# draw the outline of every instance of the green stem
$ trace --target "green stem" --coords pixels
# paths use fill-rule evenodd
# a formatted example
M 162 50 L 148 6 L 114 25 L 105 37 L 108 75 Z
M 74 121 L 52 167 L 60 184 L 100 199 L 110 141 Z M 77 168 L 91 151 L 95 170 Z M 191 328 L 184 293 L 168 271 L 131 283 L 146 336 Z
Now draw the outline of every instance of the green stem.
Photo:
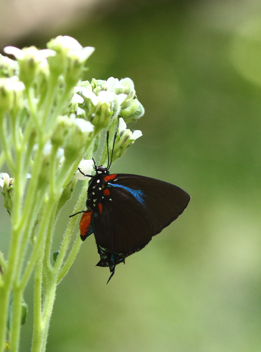
M 32 348 L 32 352 L 40 352 L 44 352 L 46 347 L 48 332 L 50 323 L 50 319 L 52 314 L 55 298 L 56 290 L 56 277 L 52 277 L 54 278 L 49 282 L 48 287 L 48 291 L 45 300 L 43 312 L 42 317 L 42 324 L 43 330 L 42 328 L 41 343 L 41 348 L 39 351 L 37 350 L 33 350 Z
M 44 112 L 42 120 L 43 126 L 46 126 L 48 118 L 51 114 L 50 114 L 53 104 L 52 104 L 55 97 L 56 97 L 55 90 L 58 84 L 58 77 L 56 76 L 51 76 L 45 100 L 43 103 L 44 108 Z
M 65 104 L 66 103 L 71 92 L 73 87 L 66 85 L 65 89 L 61 97 L 59 97 L 57 106 L 55 108 L 52 114 L 49 114 L 49 118 L 50 128 L 52 129 L 53 126 L 58 115 L 62 113 L 61 112 Z
M 71 238 L 73 226 L 74 226 L 73 222 L 74 221 L 70 222 L 65 232 L 64 238 L 63 238 L 62 242 L 56 262 L 54 266 L 54 270 L 57 272 L 57 276 L 60 269 L 61 267 L 65 256 L 68 249 L 68 246 Z
M 33 334 L 32 347 L 32 351 L 38 352 L 41 351 L 41 343 L 43 331 L 43 328 L 41 320 L 42 306 L 42 296 L 41 298 L 42 292 L 42 264 L 39 260 L 36 266 L 34 281 L 34 325 Z
M 51 262 L 50 264 L 51 253 L 52 237 L 54 225 L 54 215 L 56 212 L 54 211 L 52 216 L 50 220 L 46 236 L 46 240 L 44 257 L 43 261 L 45 270 L 51 271 Z
M 24 262 L 27 248 L 30 244 L 29 240 L 32 236 L 32 232 L 34 228 L 36 221 L 37 217 L 39 214 L 43 201 L 45 195 L 45 191 L 46 190 L 42 189 L 38 192 L 37 191 L 36 200 L 36 201 L 32 210 L 31 208 L 31 215 L 30 222 L 27 222 L 21 242 L 18 258 L 19 266 L 19 278 L 22 271 L 23 263 Z
M 19 138 L 18 133 L 19 135 L 19 127 L 18 123 L 19 119 L 19 115 L 18 117 L 19 112 L 11 112 L 10 115 L 11 122 L 12 128 L 12 140 L 14 147 L 15 150 L 20 149 L 20 145 Z
M 14 352 L 18 351 L 19 347 L 20 333 L 21 321 L 22 303 L 23 291 L 17 287 L 14 287 L 13 292 L 13 306 L 12 323 L 10 339 L 10 351 Z
M 56 181 L 56 170 L 55 166 L 56 162 L 56 155 L 58 148 L 54 146 L 53 145 L 52 150 L 50 157 L 50 193 L 54 198 L 59 199 L 63 188 L 62 189 L 61 183 L 63 182 L 58 183 L 54 182 Z M 51 270 L 51 265 L 50 261 L 51 255 L 52 235 L 54 226 L 55 219 L 54 214 L 56 214 L 56 210 L 53 214 L 52 218 L 49 225 L 46 238 L 46 242 L 44 258 L 44 265 L 47 270 Z M 70 165 L 67 164 L 66 171 L 67 169 L 67 174 L 70 169 Z
M 57 192 L 55 181 L 56 177 L 56 172 L 57 170 L 55 166 L 56 166 L 56 155 L 58 148 L 57 146 L 52 145 L 52 149 L 50 157 L 50 194 L 57 197 L 57 193 L 59 193 L 59 189 Z
M 31 87 L 26 89 L 26 93 L 28 101 L 28 104 L 31 116 L 34 123 L 39 134 L 40 136 L 41 134 L 41 127 L 39 119 L 36 112 L 36 105 L 34 101 L 34 89 Z
M 3 278 L 4 284 L 7 290 L 11 290 L 12 283 L 13 283 L 16 271 L 19 246 L 19 241 L 20 237 L 19 235 L 20 229 L 18 228 L 14 228 L 11 237 L 11 244 L 7 269 L 6 270 L 3 274 Z
M 13 173 L 15 166 L 13 158 L 8 145 L 7 146 L 8 135 L 5 122 L 5 117 L 3 113 L 1 112 L 0 120 L 2 125 L 0 127 L 0 138 L 5 156 L 6 161 L 9 168 Z
M 22 201 L 24 190 L 24 184 L 23 180 L 25 180 L 25 176 L 21 174 L 23 173 L 22 164 L 22 150 L 17 148 L 16 151 L 16 164 L 14 176 L 15 180 L 14 195 L 13 200 L 12 219 L 12 223 L 15 230 L 19 225 L 21 215 L 21 211 Z
M 30 126 L 26 126 L 26 130 L 24 136 L 24 138 L 21 149 L 24 151 L 25 151 L 23 165 L 23 169 L 26 177 L 26 174 L 29 170 L 29 164 L 32 157 L 32 154 L 33 148 L 35 144 L 35 140 L 36 134 L 33 128 L 32 120 L 30 120 L 27 125 L 29 125 Z
M 38 352 L 45 351 L 47 337 L 49 325 L 54 303 L 55 298 L 56 286 L 56 276 L 54 272 L 50 269 L 49 260 L 46 264 L 46 258 L 39 261 L 36 267 L 35 277 L 34 314 L 34 327 L 32 347 L 32 352 Z M 48 232 L 51 232 L 52 218 L 49 224 Z M 43 308 L 42 305 L 42 296 L 43 298 Z
M 37 193 L 38 179 L 39 175 L 41 171 L 41 165 L 43 149 L 43 143 L 39 142 L 36 157 L 35 159 L 30 182 L 29 185 L 26 198 L 24 205 L 20 223 L 19 226 L 22 228 L 29 222 L 31 221 L 31 210 L 33 209 L 35 201 L 35 194 Z
M 59 273 L 57 280 L 57 283 L 58 285 L 67 274 L 73 263 L 77 255 L 82 244 L 82 240 L 81 239 L 78 235 L 73 245 L 73 247 L 67 259 L 60 272 Z
M 38 234 L 31 257 L 25 270 L 25 272 L 20 283 L 20 285 L 23 289 L 25 287 L 30 277 L 35 266 L 36 261 L 39 259 L 39 254 L 44 247 L 44 243 L 46 231 L 47 225 L 48 227 L 50 217 L 54 210 L 54 206 L 55 202 L 51 197 L 48 202 L 45 203 L 44 208 L 44 212 L 41 219 L 39 226 Z
M 52 312 L 54 300 L 55 300 L 56 286 L 56 279 L 55 275 L 52 275 L 52 277 L 48 284 L 48 291 L 45 298 L 43 311 L 42 318 L 42 323 L 45 327 L 46 328 L 49 323 L 50 316 Z
M 73 216 L 70 220 L 64 236 L 56 262 L 54 268 L 58 272 L 59 272 L 61 267 L 68 248 L 68 246 L 74 226 L 78 218 L 74 217 Z M 81 210 L 85 200 L 86 200 L 86 194 L 88 186 L 88 182 L 86 182 L 82 188 L 77 204 L 74 210 L 76 212 L 80 211 Z M 74 258 L 72 257 L 70 258 L 71 262 L 73 262 Z M 59 278 L 58 281 L 62 280 L 61 279 L 59 274 Z M 76 245 L 77 241 L 76 241 L 74 245 Z M 76 252 L 75 255 L 77 254 Z
M 41 295 L 42 283 L 41 279 L 42 273 L 42 269 L 38 268 L 35 274 L 35 282 L 36 286 L 35 291 L 35 302 L 34 307 L 35 311 L 34 315 L 35 319 L 33 339 L 32 348 L 31 352 L 44 352 L 47 340 L 48 331 L 52 312 L 55 299 L 56 287 L 56 278 L 53 274 L 49 275 L 48 280 L 48 291 L 47 291 L 44 299 L 43 310 L 41 304 Z
M 9 303 L 9 299 L 10 293 L 11 291 L 9 287 L 0 286 L 0 304 L 1 308 L 0 313 L 0 350 L 1 352 L 4 351 L 5 344 L 6 340 L 7 322 L 8 312 Z

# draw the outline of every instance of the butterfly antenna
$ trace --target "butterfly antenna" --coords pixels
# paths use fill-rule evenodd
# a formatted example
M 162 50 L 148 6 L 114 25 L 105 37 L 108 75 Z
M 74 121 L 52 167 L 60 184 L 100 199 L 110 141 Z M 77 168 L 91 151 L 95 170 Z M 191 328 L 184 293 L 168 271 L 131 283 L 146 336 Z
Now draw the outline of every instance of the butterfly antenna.
M 107 129 L 107 166 L 108 170 L 110 167 L 109 152 L 109 132 Z
M 108 149 L 108 170 L 111 167 L 113 156 L 114 149 L 117 135 L 117 131 L 115 131 L 113 141 L 111 153 L 111 159 L 109 162 L 109 146 L 107 143 L 108 147 L 107 147 Z M 107 133 L 107 142 L 108 140 L 108 131 Z
M 95 162 L 94 158 L 92 158 L 94 165 L 95 171 L 96 171 L 98 167 L 97 166 L 96 162 Z

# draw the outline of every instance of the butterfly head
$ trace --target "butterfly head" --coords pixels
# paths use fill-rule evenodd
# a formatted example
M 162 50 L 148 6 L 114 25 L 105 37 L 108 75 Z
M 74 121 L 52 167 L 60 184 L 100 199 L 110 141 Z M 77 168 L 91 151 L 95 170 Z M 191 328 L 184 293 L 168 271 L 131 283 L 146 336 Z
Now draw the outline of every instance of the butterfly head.
M 101 166 L 96 167 L 95 169 L 96 175 L 105 174 L 109 174 L 109 171 L 107 167 L 101 165 Z

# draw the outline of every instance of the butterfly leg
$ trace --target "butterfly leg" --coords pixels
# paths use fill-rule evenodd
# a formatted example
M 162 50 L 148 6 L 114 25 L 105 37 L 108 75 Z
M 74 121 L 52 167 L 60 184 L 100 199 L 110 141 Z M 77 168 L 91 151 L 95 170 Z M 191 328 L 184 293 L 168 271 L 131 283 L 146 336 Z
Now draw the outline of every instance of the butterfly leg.
M 93 177 L 93 175 L 84 174 L 80 168 L 78 166 L 78 170 L 83 176 L 88 177 Z
M 111 274 L 107 282 L 107 284 L 108 284 L 115 272 L 115 265 L 111 265 L 113 266 L 110 266 L 110 270 Z
M 99 253 L 101 258 L 99 262 L 95 265 L 97 266 L 104 267 L 109 267 L 111 274 L 107 282 L 108 285 L 108 283 L 114 274 L 115 272 L 115 266 L 114 262 L 108 257 L 110 257 L 113 255 L 108 256 L 107 253 L 106 254 L 103 250 L 101 251 L 103 252 Z

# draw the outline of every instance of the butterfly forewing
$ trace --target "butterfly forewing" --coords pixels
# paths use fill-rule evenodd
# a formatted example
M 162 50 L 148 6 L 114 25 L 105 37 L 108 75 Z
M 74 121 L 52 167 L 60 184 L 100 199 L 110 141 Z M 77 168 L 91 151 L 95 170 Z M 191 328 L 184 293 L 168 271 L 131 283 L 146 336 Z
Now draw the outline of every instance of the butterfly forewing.
M 111 252 L 116 253 L 120 253 L 126 256 L 143 248 L 151 239 L 151 237 L 155 235 L 179 216 L 187 206 L 190 198 L 188 194 L 178 187 L 168 183 L 151 178 L 140 176 L 125 174 L 117 174 L 115 178 L 111 178 L 107 185 L 110 195 L 103 200 L 102 212 L 93 217 L 93 225 L 97 244 Z
M 155 179 L 142 176 L 123 174 L 118 174 L 116 179 L 113 183 L 130 188 L 131 190 L 140 191 L 143 193 L 142 197 L 144 201 L 143 208 L 152 225 L 153 229 L 152 235 L 155 235 L 177 218 L 182 213 L 189 203 L 190 197 L 185 191 L 178 187 L 169 183 Z

